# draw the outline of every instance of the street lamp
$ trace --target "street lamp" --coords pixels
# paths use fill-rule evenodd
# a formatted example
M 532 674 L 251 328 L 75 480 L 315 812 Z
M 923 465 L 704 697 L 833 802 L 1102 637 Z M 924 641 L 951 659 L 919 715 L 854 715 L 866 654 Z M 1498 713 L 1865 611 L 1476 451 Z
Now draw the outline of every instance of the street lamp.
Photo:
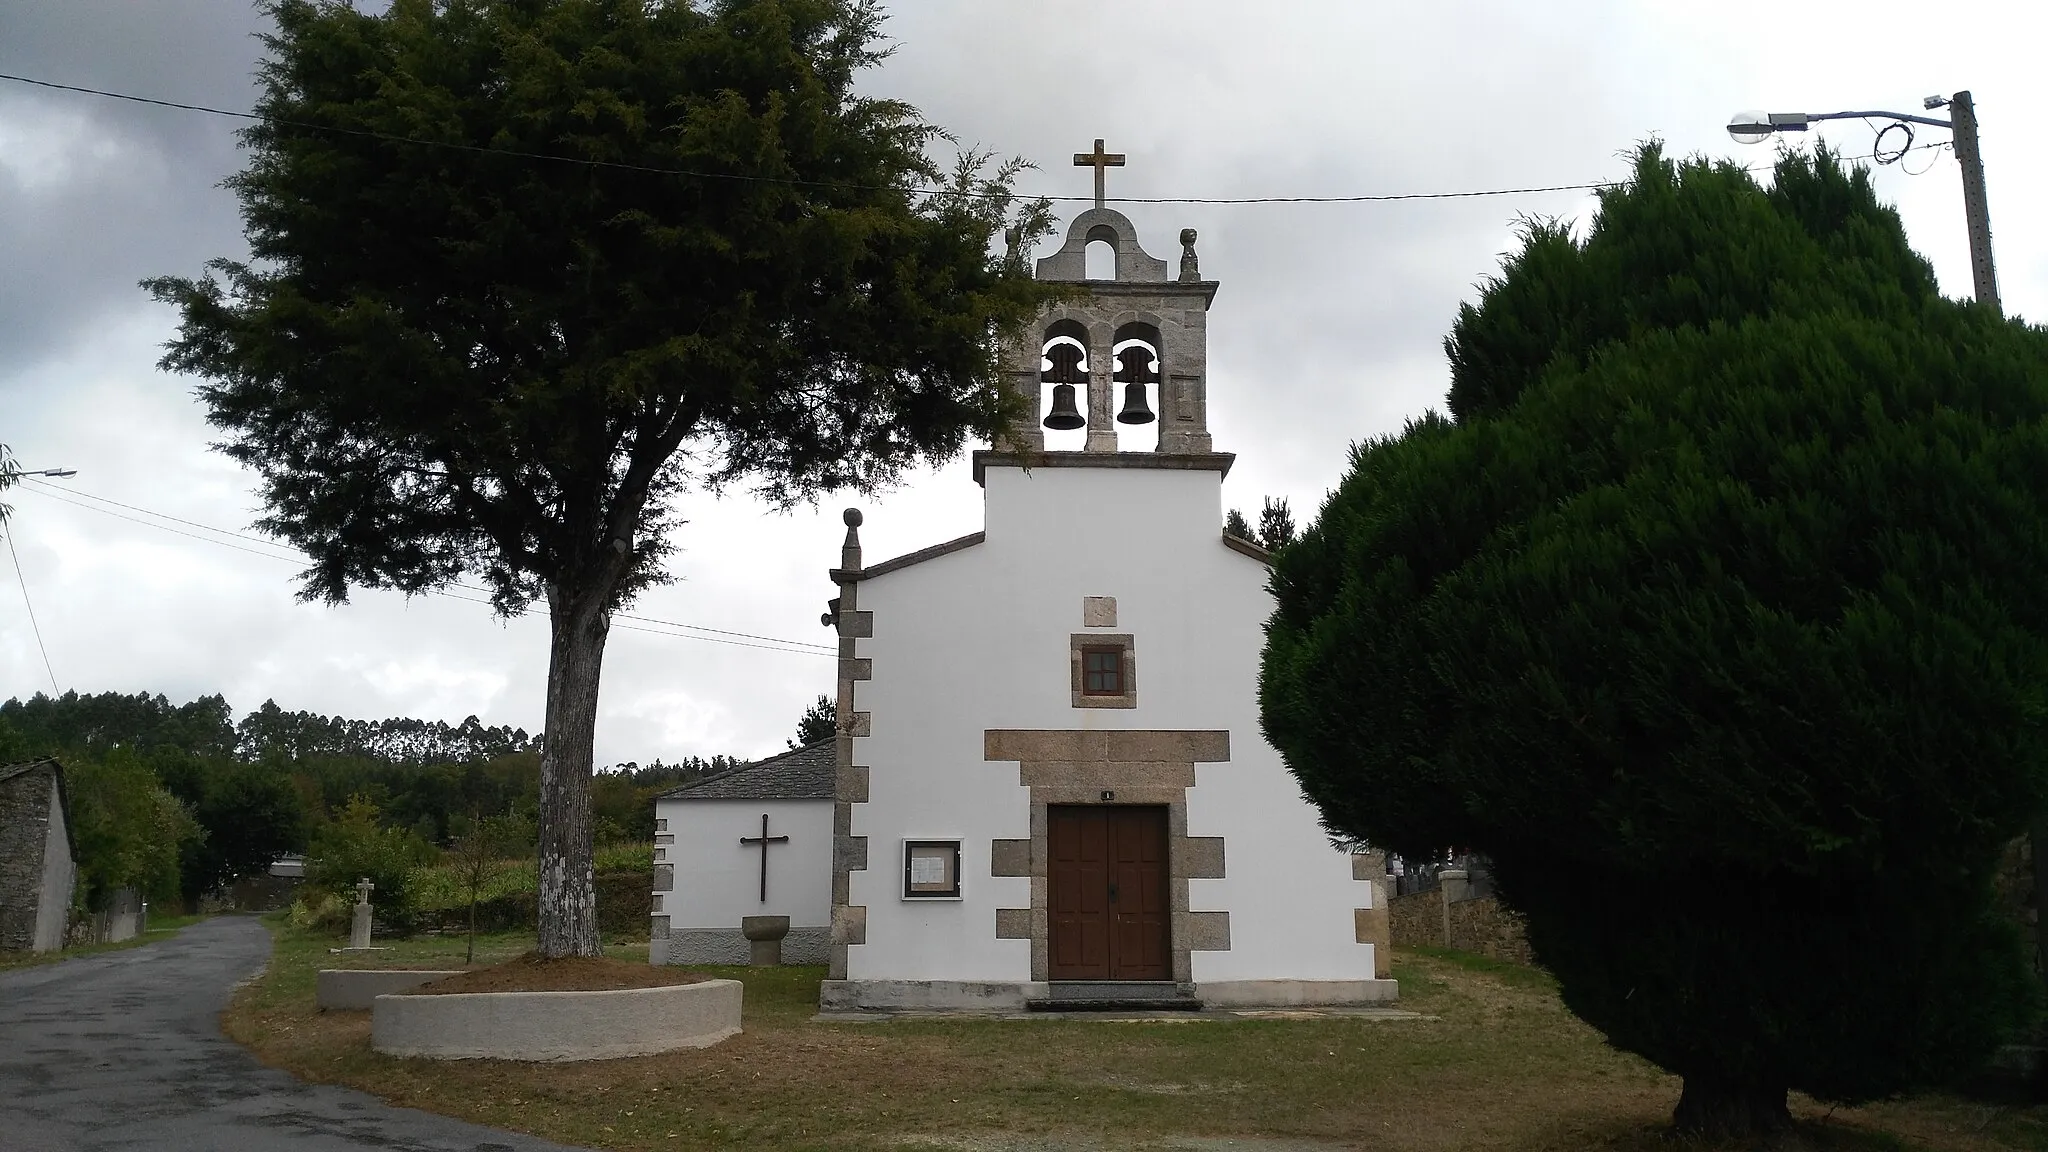
M 40 470 L 16 470 L 10 474 L 19 477 L 43 477 L 66 478 L 74 477 L 77 473 L 75 469 L 52 468 Z
M 1979 147 L 1978 128 L 1971 93 L 1964 89 L 1951 97 L 1929 96 L 1922 102 L 1927 110 L 1950 107 L 1951 120 L 1887 111 L 1850 111 L 1820 114 L 1740 112 L 1727 125 L 1730 136 L 1739 143 L 1754 144 L 1778 132 L 1806 131 L 1812 122 L 1841 119 L 1885 119 L 1893 122 L 1884 131 L 1903 127 L 1910 142 L 1911 123 L 1950 129 L 1962 177 L 1968 235 L 1976 299 L 2002 315 L 1993 262 L 1983 169 Z M 1904 155 L 1903 146 L 1889 157 L 1873 154 L 1882 164 Z

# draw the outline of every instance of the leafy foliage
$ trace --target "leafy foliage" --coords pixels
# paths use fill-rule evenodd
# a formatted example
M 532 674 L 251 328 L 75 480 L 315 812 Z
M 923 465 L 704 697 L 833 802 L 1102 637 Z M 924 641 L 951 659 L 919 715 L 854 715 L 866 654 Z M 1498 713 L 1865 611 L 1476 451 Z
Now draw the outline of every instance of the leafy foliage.
M 836 703 L 831 697 L 821 694 L 799 719 L 796 735 L 786 743 L 791 751 L 834 737 L 836 730 Z
M 1302 539 L 1278 556 L 1261 694 L 1264 727 L 1334 829 L 1419 858 L 1452 843 L 1482 850 L 1569 1006 L 1621 1046 L 1687 1077 L 1681 1125 L 1707 1130 L 1781 1118 L 1788 1086 L 1830 1101 L 1865 1101 L 1971 1069 L 2026 1013 L 2032 989 L 2012 929 L 1992 913 L 1989 879 L 1998 852 L 2040 807 L 2048 780 L 2048 530 L 2048 333 L 1945 298 L 1862 172 L 1846 172 L 1832 156 L 1782 158 L 1768 191 L 1732 165 L 1675 164 L 1645 147 L 1630 185 L 1607 192 L 1585 240 L 1540 221 L 1450 335 L 1452 421 L 1433 413 L 1354 449 L 1350 472 Z
M 73 756 L 63 761 L 69 806 L 72 847 L 79 864 L 79 887 L 76 898 L 88 909 L 101 907 L 105 898 L 118 889 L 133 888 L 146 899 L 161 905 L 181 896 L 181 862 L 184 851 L 202 851 L 207 835 L 186 805 L 161 785 L 146 759 L 129 748 L 117 747 L 100 756 Z
M 352 906 L 356 882 L 366 877 L 374 886 L 369 896 L 376 918 L 401 932 L 410 930 L 416 906 L 411 881 L 414 870 L 437 859 L 435 849 L 410 830 L 384 826 L 377 806 L 365 796 L 353 797 L 320 831 L 309 853 L 307 879 L 312 886 L 340 897 Z
M 867 490 L 1009 427 L 1024 401 L 999 381 L 996 336 L 1032 315 L 1048 291 L 991 243 L 1007 223 L 1031 240 L 1051 226 L 1045 204 L 1017 205 L 1010 190 L 1019 168 L 970 151 L 947 173 L 925 154 L 943 135 L 907 105 L 862 94 L 855 79 L 882 57 L 879 10 L 867 0 L 531 0 L 399 0 L 377 15 L 336 0 L 276 0 L 247 168 L 229 181 L 241 201 L 251 260 L 215 260 L 204 278 L 163 277 L 147 287 L 183 314 L 163 366 L 194 375 L 226 452 L 262 475 L 267 530 L 311 555 L 301 595 L 340 603 L 354 586 L 423 591 L 474 573 L 505 612 L 545 598 L 553 627 L 540 811 L 544 879 L 540 951 L 594 955 L 588 793 L 601 656 L 612 611 L 666 576 L 673 497 L 693 478 L 715 486 L 745 482 L 785 504 L 846 486 Z
M 1286 498 L 1263 497 L 1259 526 L 1255 532 L 1240 509 L 1227 510 L 1224 529 L 1226 533 L 1274 552 L 1293 542 L 1297 535 L 1296 525 Z
M 286 712 L 268 700 L 235 726 L 235 747 L 242 757 L 252 759 L 304 760 L 316 757 L 355 757 L 407 765 L 471 763 L 540 750 L 540 739 L 510 726 L 485 727 L 472 715 L 458 725 L 407 718 L 393 718 L 375 722 L 323 716 L 305 711 Z

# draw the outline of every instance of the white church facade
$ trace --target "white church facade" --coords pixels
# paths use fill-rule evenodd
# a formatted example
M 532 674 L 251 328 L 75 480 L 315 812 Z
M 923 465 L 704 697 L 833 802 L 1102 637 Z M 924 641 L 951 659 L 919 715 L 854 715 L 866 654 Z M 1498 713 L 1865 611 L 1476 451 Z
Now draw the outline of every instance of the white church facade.
M 1033 418 L 996 450 L 975 453 L 972 476 L 984 489 L 984 530 L 906 556 L 865 565 L 851 510 L 829 621 L 839 633 L 838 718 L 830 818 L 828 977 L 820 995 L 826 1010 L 913 1008 L 983 1011 L 1069 1006 L 1359 1004 L 1396 997 L 1372 939 L 1384 940 L 1385 913 L 1374 866 L 1334 845 L 1258 723 L 1257 689 L 1264 623 L 1273 609 L 1265 552 L 1222 533 L 1222 482 L 1235 457 L 1213 450 L 1207 420 L 1206 325 L 1217 282 L 1201 279 L 1189 230 L 1177 277 L 1141 247 L 1130 220 L 1100 204 L 1072 221 L 1063 249 L 1037 263 L 1038 278 L 1075 285 L 1004 358 L 1010 384 L 1032 402 Z M 1115 279 L 1086 279 L 1085 250 L 1097 240 L 1115 248 Z M 1152 451 L 1118 451 L 1117 422 L 1158 427 Z M 1080 432 L 1078 450 L 1049 451 L 1035 415 L 1051 401 L 1046 426 Z

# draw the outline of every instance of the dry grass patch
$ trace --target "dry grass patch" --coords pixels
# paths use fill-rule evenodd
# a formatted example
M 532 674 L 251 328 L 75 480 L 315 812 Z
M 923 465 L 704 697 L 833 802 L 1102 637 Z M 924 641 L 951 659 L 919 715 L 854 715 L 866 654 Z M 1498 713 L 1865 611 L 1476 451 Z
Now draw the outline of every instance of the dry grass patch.
M 388 1100 L 573 1143 L 612 1149 L 780 1149 L 842 1152 L 923 1147 L 1018 1152 L 1154 1148 L 1289 1152 L 1325 1149 L 1671 1152 L 1663 1133 L 1679 1090 L 1676 1080 L 1613 1050 L 1563 1009 L 1545 976 L 1525 969 L 1492 969 L 1455 955 L 1400 954 L 1403 1005 L 1435 1019 L 1327 1018 L 1112 1024 L 1092 1020 L 911 1020 L 815 1025 L 818 969 L 712 969 L 746 983 L 745 1033 L 711 1048 L 584 1064 L 401 1060 L 370 1051 L 368 1013 L 318 1013 L 312 1008 L 313 971 L 332 964 L 327 941 L 284 929 L 269 970 L 240 993 L 224 1020 L 231 1035 L 300 1077 L 354 1085 Z M 2048 1146 L 2048 1114 L 2041 1109 L 1988 1110 L 1959 1100 L 1939 1099 L 1833 1113 L 1795 1100 L 1807 1148 L 1849 1151 L 1995 1152 Z M 378 955 L 389 966 L 458 966 L 463 942 L 424 940 Z M 479 946 L 494 962 L 528 950 L 530 937 L 495 937 Z M 622 958 L 645 957 L 641 943 L 613 950 Z

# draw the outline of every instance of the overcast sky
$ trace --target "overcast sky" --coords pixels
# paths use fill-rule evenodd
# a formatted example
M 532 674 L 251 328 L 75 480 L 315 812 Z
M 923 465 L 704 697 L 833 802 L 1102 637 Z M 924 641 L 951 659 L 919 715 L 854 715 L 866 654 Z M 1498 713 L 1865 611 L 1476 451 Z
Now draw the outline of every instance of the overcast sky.
M 2048 161 L 2036 144 L 2048 113 L 2048 13 L 2031 3 L 1741 2 L 1384 3 L 1379 0 L 902 0 L 887 26 L 901 49 L 867 80 L 871 91 L 909 100 L 963 141 L 1036 161 L 1027 191 L 1086 194 L 1091 177 L 1068 162 L 1100 136 L 1130 164 L 1109 174 L 1112 197 L 1216 197 L 1447 192 L 1589 182 L 1616 177 L 1639 140 L 1766 164 L 1771 146 L 1736 147 L 1721 128 L 1736 110 L 1919 109 L 1922 96 L 1971 88 L 1979 107 L 2001 284 L 2007 311 L 2039 318 L 2048 305 Z M 213 451 L 191 381 L 153 367 L 174 318 L 135 287 L 143 276 L 196 273 L 207 258 L 241 252 L 236 204 L 218 183 L 241 164 L 230 120 L 0 82 L 0 435 L 26 467 L 75 467 L 70 504 L 25 485 L 13 492 L 15 545 L 57 684 L 65 689 L 163 692 L 176 702 L 219 691 L 242 713 L 263 703 L 364 718 L 401 715 L 541 726 L 547 629 L 536 617 L 505 623 L 474 602 L 364 592 L 342 609 L 296 603 L 292 562 L 261 542 L 211 536 L 201 529 L 78 498 L 81 493 L 199 524 L 244 532 L 257 513 L 252 477 Z M 1448 379 L 1440 343 L 1459 305 L 1498 264 L 1518 215 L 1588 216 L 1590 198 L 1568 192 L 1441 201 L 1311 206 L 1138 205 L 1128 209 L 1151 253 L 1172 261 L 1180 227 L 1198 227 L 1203 273 L 1222 282 L 1211 316 L 1211 421 L 1217 449 L 1238 453 L 1225 500 L 1252 511 L 1270 493 L 1310 514 L 1342 473 L 1348 445 L 1440 404 Z M 684 637 L 616 630 L 608 650 L 598 733 L 598 762 L 779 751 L 806 702 L 833 688 L 830 656 Z M 241 0 L 0 0 L 0 71 L 178 101 L 247 108 L 262 18 Z M 816 645 L 831 638 L 818 624 L 848 499 L 781 516 L 744 497 L 686 499 L 672 585 L 645 596 L 635 615 Z M 878 560 L 980 528 L 980 494 L 963 459 L 864 505 L 866 556 Z M 1945 150 L 1878 170 L 1877 182 L 1952 295 L 1971 287 L 1956 164 Z M 0 556 L 0 698 L 52 689 L 11 560 Z M 1827 140 L 1867 155 L 1872 130 L 1853 120 L 1827 128 Z

